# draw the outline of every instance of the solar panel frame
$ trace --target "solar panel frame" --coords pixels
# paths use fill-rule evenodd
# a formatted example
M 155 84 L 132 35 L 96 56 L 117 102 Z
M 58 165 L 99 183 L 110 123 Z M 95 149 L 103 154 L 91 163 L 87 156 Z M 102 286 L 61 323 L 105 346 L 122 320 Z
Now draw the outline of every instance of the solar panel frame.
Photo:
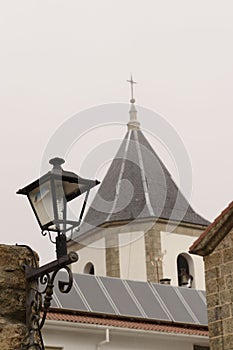
M 167 308 L 170 314 L 171 314 L 172 321 L 186 324 L 197 324 L 197 320 L 193 316 L 187 308 L 184 303 L 176 292 L 175 287 L 169 285 L 165 285 L 152 283 L 153 288 L 155 289 L 160 296 Z
M 206 310 L 206 306 L 197 290 L 189 288 L 183 288 L 179 288 L 178 292 L 179 291 L 187 304 L 192 311 L 195 316 L 200 324 L 202 325 L 206 325 L 208 324 L 207 311 L 203 313 L 203 310 Z
M 171 317 L 169 315 L 167 311 L 162 304 L 156 294 L 147 282 L 146 282 L 127 280 L 126 282 L 129 286 L 135 296 L 143 309 L 145 314 L 146 314 L 147 318 L 152 319 L 167 321 L 171 321 Z
M 198 292 L 200 295 L 205 305 L 207 305 L 206 296 L 206 292 L 203 290 L 198 290 Z
M 83 274 L 76 274 L 75 276 L 74 274 L 74 279 L 85 298 L 86 301 L 89 306 L 91 311 L 96 313 L 109 314 L 115 315 L 116 313 L 113 306 L 110 302 L 106 295 L 106 294 L 103 290 L 103 289 L 98 282 L 97 278 L 93 275 Z
M 124 316 L 130 316 L 134 317 L 145 318 L 144 316 L 135 302 L 126 288 L 122 280 L 117 278 L 100 277 L 101 280 L 103 284 L 110 296 L 119 311 L 119 315 Z
M 73 310 L 85 311 L 89 311 L 89 310 L 79 293 L 75 287 L 75 280 L 69 294 L 61 293 L 58 288 L 56 281 L 59 280 L 67 279 L 66 274 L 65 272 L 61 271 L 60 271 L 56 279 L 55 280 L 54 288 L 54 292 L 59 302 L 62 306 L 64 309 Z

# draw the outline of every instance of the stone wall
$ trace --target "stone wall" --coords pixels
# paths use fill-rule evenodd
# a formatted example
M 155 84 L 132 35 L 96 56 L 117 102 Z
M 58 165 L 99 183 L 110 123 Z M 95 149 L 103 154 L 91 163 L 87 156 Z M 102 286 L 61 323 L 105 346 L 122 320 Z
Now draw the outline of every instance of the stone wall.
M 120 277 L 120 270 L 119 251 L 119 247 L 118 236 L 111 234 L 106 237 L 105 243 L 106 241 L 106 275 L 112 277 Z
M 25 315 L 26 295 L 26 285 L 25 274 L 22 265 L 26 263 L 31 264 L 32 257 L 30 252 L 27 248 L 15 246 L 0 245 L 0 345 L 1 350 L 17 350 L 22 349 L 22 345 L 26 335 Z
M 145 241 L 146 257 L 147 279 L 148 281 L 158 283 L 163 277 L 162 261 L 159 259 L 162 255 L 161 248 L 160 233 L 160 229 L 159 225 L 155 225 L 155 226 L 145 233 Z
M 221 242 L 211 254 L 204 257 L 205 266 L 207 303 L 208 308 L 209 330 L 211 350 L 233 350 L 233 231 L 231 231 Z

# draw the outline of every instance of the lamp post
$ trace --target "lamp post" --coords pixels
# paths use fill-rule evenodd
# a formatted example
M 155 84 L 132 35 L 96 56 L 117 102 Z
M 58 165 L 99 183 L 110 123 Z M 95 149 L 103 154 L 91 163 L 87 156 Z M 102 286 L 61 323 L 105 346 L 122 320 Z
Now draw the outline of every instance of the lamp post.
M 40 267 L 37 266 L 36 257 L 34 260 L 34 266 L 24 265 L 27 284 L 26 315 L 26 322 L 28 329 L 28 335 L 24 347 L 26 349 L 35 349 L 44 350 L 44 346 L 41 331 L 45 321 L 47 313 L 50 307 L 52 299 L 55 278 L 57 274 L 61 269 L 65 269 L 68 274 L 68 282 L 58 281 L 58 287 L 61 293 L 68 293 L 71 289 L 73 281 L 72 273 L 68 265 L 78 260 L 78 256 L 76 252 L 71 252 L 67 255 L 67 245 L 66 236 L 67 232 L 80 225 L 87 201 L 88 196 L 91 188 L 99 184 L 99 181 L 86 179 L 80 177 L 75 173 L 63 170 L 61 166 L 65 161 L 60 158 L 53 158 L 48 162 L 53 165 L 53 169 L 35 181 L 18 191 L 17 194 L 21 194 L 26 195 L 29 201 L 43 234 L 49 233 L 51 239 L 51 231 L 57 234 L 55 239 L 57 259 Z M 82 194 L 85 194 L 83 205 L 79 217 L 78 221 L 70 220 L 67 217 L 67 203 Z M 39 284 L 44 285 L 43 291 L 39 291 Z M 33 255 L 33 251 L 28 247 Z

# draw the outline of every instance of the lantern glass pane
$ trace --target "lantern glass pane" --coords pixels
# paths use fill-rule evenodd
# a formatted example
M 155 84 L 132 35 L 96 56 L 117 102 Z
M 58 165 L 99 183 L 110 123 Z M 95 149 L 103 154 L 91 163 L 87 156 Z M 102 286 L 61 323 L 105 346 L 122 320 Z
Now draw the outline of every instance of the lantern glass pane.
M 59 220 L 63 220 L 64 219 L 65 211 L 65 196 L 63 188 L 62 181 L 59 180 L 55 180 L 55 187 L 56 199 L 56 203 L 58 218 Z
M 71 183 L 67 181 L 63 181 L 64 195 L 65 193 L 66 198 L 68 198 L 72 195 L 74 195 L 74 197 L 78 196 L 79 195 L 80 185 L 76 183 Z
M 64 191 L 63 186 L 64 184 L 65 183 L 60 180 L 55 180 L 54 182 L 56 197 L 56 203 L 55 203 L 57 210 L 57 219 L 62 222 L 56 226 L 61 231 L 65 230 L 66 211 L 66 200 Z
M 42 227 L 54 220 L 53 202 L 51 186 L 49 181 L 47 181 L 31 191 L 29 194 L 30 199 L 34 209 L 36 213 Z

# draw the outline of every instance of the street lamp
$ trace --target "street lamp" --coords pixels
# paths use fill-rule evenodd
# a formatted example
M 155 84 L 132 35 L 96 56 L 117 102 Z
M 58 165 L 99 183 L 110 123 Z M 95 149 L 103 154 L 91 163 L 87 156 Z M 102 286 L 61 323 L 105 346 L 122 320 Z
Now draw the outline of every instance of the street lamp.
M 68 265 L 78 260 L 78 256 L 76 252 L 71 252 L 67 255 L 67 247 L 66 236 L 67 232 L 80 225 L 87 201 L 88 196 L 91 188 L 99 184 L 99 181 L 86 179 L 80 177 L 74 173 L 63 170 L 61 166 L 65 161 L 60 158 L 53 158 L 48 162 L 53 165 L 53 169 L 35 181 L 18 191 L 17 194 L 21 194 L 26 195 L 28 199 L 42 231 L 43 236 L 47 233 L 56 232 L 56 251 L 57 259 L 43 266 L 39 267 L 34 262 L 34 266 L 24 265 L 27 283 L 26 320 L 28 331 L 27 341 L 24 348 L 44 349 L 43 340 L 40 332 L 44 324 L 52 299 L 55 278 L 58 272 L 62 269 L 66 270 L 69 278 L 68 282 L 58 281 L 59 290 L 63 293 L 68 293 L 71 289 L 73 281 L 72 273 Z M 77 197 L 85 193 L 85 197 L 78 221 L 70 220 L 67 217 L 67 203 Z M 44 291 L 40 292 L 38 284 L 45 285 Z M 33 251 L 29 248 L 33 256 Z
M 22 189 L 18 190 L 17 194 L 22 194 L 27 196 L 35 215 L 43 233 L 54 231 L 58 233 L 56 240 L 56 246 L 57 258 L 58 258 L 67 254 L 66 241 L 65 233 L 80 224 L 86 204 L 90 189 L 100 183 L 96 180 L 92 180 L 84 179 L 72 172 L 63 170 L 61 166 L 65 161 L 60 158 L 53 158 L 48 162 L 53 165 L 52 170 Z M 67 219 L 67 203 L 85 192 L 85 198 L 78 222 Z

